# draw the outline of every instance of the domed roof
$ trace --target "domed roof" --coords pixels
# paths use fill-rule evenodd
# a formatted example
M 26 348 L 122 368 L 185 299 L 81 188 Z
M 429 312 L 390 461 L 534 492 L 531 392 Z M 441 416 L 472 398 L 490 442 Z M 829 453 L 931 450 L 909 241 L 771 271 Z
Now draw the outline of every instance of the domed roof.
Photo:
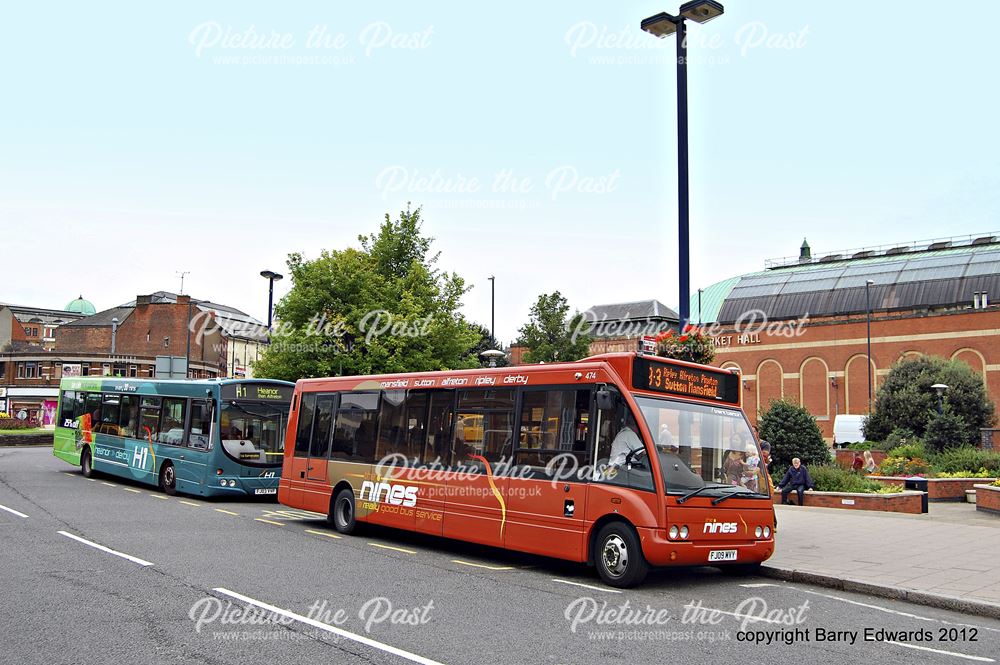
M 64 311 L 81 314 L 88 316 L 92 315 L 96 313 L 96 308 L 90 301 L 86 300 L 80 295 L 77 299 L 73 300 L 64 307 Z

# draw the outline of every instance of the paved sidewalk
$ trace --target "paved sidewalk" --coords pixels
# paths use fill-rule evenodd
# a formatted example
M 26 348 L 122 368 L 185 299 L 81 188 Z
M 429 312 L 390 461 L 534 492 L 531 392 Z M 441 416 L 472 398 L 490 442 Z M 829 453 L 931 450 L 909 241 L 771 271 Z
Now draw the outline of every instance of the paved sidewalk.
M 927 515 L 920 515 L 775 505 L 778 521 L 776 554 L 765 564 L 765 574 L 891 597 L 903 598 L 919 603 L 1000 617 L 1000 517 L 977 512 L 974 505 L 962 503 L 931 503 Z

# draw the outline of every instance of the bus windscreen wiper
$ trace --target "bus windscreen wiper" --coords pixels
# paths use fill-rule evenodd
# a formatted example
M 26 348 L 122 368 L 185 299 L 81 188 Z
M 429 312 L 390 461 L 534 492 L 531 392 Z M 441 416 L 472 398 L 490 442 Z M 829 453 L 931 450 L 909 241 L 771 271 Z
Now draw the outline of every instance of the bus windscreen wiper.
M 727 499 L 735 496 L 768 497 L 768 495 L 750 490 L 741 490 L 718 497 L 712 500 L 712 506 L 716 505 Z
M 710 489 L 717 489 L 730 487 L 727 485 L 720 485 L 705 485 L 694 490 L 684 495 L 677 499 L 677 504 L 681 504 L 704 491 Z

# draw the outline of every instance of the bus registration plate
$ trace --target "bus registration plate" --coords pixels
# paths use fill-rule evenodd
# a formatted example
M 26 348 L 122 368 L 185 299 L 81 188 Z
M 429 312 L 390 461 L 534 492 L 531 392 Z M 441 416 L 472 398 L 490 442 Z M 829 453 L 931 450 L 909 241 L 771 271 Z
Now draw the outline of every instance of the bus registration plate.
M 257 495 L 269 495 L 278 493 L 276 488 L 258 488 L 253 492 Z
M 711 550 L 708 557 L 708 561 L 712 562 L 719 561 L 735 561 L 737 558 L 737 550 Z

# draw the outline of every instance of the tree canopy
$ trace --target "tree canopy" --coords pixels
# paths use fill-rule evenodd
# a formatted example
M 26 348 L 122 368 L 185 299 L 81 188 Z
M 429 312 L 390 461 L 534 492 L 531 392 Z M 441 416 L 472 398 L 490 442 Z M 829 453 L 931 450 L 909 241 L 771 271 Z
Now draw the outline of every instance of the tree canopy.
M 863 425 L 866 439 L 882 442 L 895 428 L 905 428 L 921 439 L 933 433 L 937 448 L 976 444 L 980 428 L 991 426 L 994 421 L 994 406 L 988 396 L 981 376 L 960 360 L 947 360 L 940 357 L 925 356 L 900 360 L 892 367 L 886 378 L 878 388 L 872 412 Z M 943 419 L 939 419 L 937 391 L 931 386 L 940 383 L 948 386 L 943 398 Z M 952 439 L 950 444 L 944 438 Z
M 401 211 L 396 221 L 387 214 L 376 233 L 358 236 L 361 247 L 322 251 L 319 257 L 309 261 L 299 253 L 290 254 L 287 263 L 293 285 L 291 290 L 276 306 L 275 313 L 278 323 L 271 337 L 271 344 L 254 366 L 254 375 L 291 380 L 308 377 L 440 370 L 478 366 L 479 361 L 468 353 L 480 340 L 480 334 L 459 312 L 462 296 L 469 290 L 460 276 L 437 269 L 438 254 L 431 254 L 432 238 L 421 234 L 421 209 Z
M 790 400 L 774 400 L 760 417 L 758 427 L 760 438 L 771 443 L 771 458 L 776 468 L 784 468 L 790 465 L 793 458 L 798 457 L 806 465 L 822 465 L 830 462 L 830 453 L 814 417 L 802 406 Z
M 566 299 L 558 290 L 550 294 L 541 294 L 531 308 L 529 322 L 520 328 L 519 344 L 528 348 L 524 356 L 525 361 L 531 363 L 579 360 L 589 355 L 590 337 L 588 333 L 589 326 L 583 315 L 577 312 L 570 316 L 570 308 Z

